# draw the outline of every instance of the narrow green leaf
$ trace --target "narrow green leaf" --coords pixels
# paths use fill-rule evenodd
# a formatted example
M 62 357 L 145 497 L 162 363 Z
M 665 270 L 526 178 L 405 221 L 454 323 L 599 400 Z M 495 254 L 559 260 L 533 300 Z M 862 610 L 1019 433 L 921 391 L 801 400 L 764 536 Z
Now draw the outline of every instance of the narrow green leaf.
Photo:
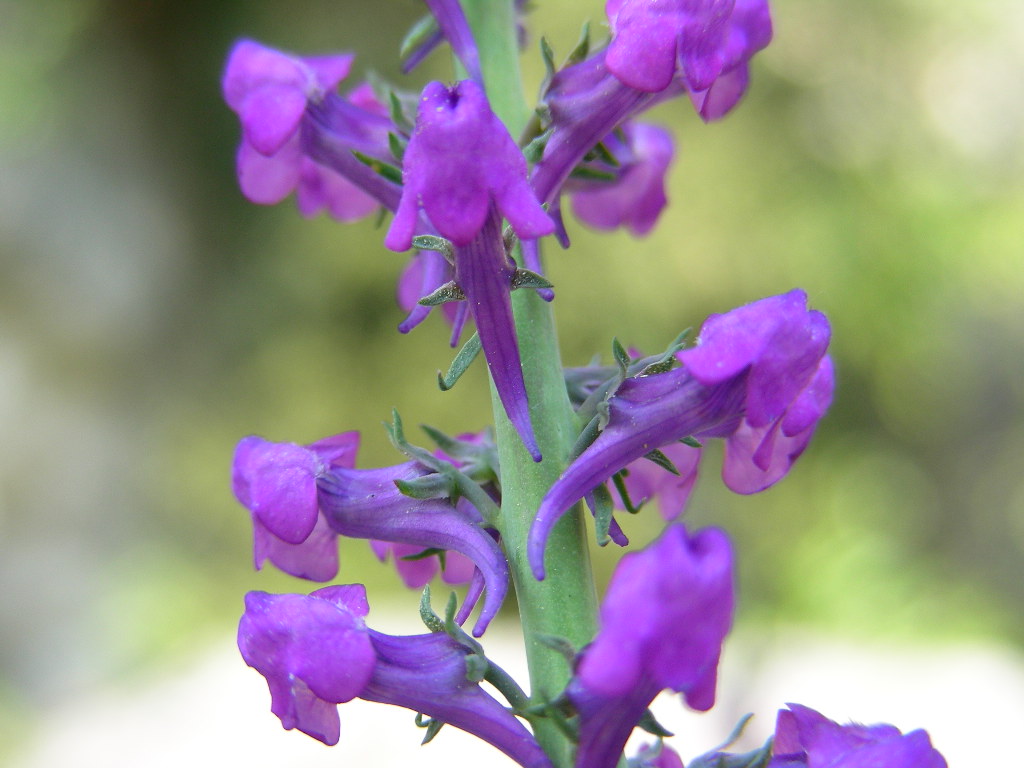
M 613 338 L 612 343 L 612 347 L 613 355 L 620 370 L 621 375 L 625 378 L 627 370 L 632 360 L 617 338 Z
M 521 288 L 536 289 L 554 288 L 553 284 L 540 274 L 523 268 L 518 268 L 514 274 L 512 279 L 511 286 L 513 290 Z
M 645 455 L 644 458 L 648 459 L 664 469 L 679 477 L 680 473 L 673 463 L 664 453 L 659 450 L 655 449 Z
M 403 61 L 438 31 L 438 25 L 436 19 L 431 13 L 418 20 L 413 24 L 400 43 L 399 58 Z
M 351 152 L 355 158 L 372 169 L 377 173 L 386 179 L 397 184 L 402 184 L 402 171 L 395 166 L 369 156 L 356 150 L 352 149 Z
M 397 162 L 401 163 L 403 159 L 407 143 L 406 141 L 393 132 L 388 133 L 389 148 L 393 157 Z
M 614 507 L 612 497 L 606 486 L 602 484 L 593 489 L 592 494 L 595 509 L 594 514 L 596 539 L 599 546 L 606 546 L 611 540 L 609 531 L 613 518 Z
M 422 592 L 419 607 L 419 611 L 421 619 L 429 631 L 435 633 L 440 633 L 445 632 L 444 623 L 437 614 L 433 612 L 430 599 L 430 588 L 427 584 Z
M 482 348 L 478 333 L 474 333 L 457 354 L 444 377 L 438 371 L 438 381 L 439 387 L 443 392 L 451 389 L 479 354 Z
M 440 474 L 428 474 L 412 480 L 404 480 L 398 479 L 394 480 L 394 484 L 403 495 L 417 499 L 429 499 L 446 498 L 452 495 L 454 488 L 450 479 Z
M 466 296 L 462 289 L 453 281 L 449 281 L 436 289 L 429 295 L 419 299 L 418 304 L 426 306 L 435 306 L 450 302 L 465 300 Z
M 590 23 L 588 19 L 582 26 L 580 37 L 576 45 L 567 57 L 567 65 L 575 64 L 586 59 L 590 51 Z

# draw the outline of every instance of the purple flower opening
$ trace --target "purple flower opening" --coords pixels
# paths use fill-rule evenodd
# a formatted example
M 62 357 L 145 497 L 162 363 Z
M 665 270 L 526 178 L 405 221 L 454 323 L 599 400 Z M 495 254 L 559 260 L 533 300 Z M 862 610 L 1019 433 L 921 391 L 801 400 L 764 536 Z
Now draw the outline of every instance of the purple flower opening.
M 682 525 L 669 526 L 660 538 L 643 550 L 623 556 L 613 575 L 600 612 L 600 628 L 593 642 L 583 652 L 567 692 L 580 714 L 580 742 L 576 764 L 590 768 L 614 767 L 630 734 L 656 695 L 666 688 L 683 694 L 688 706 L 703 711 L 713 706 L 721 646 L 731 626 L 734 607 L 733 560 L 731 547 L 723 531 L 708 528 L 690 537 Z
M 787 704 L 788 709 L 779 710 L 772 752 L 773 756 L 768 768 L 922 768 L 948 768 L 945 759 L 931 744 L 928 734 L 921 729 L 904 734 L 894 726 L 886 724 L 870 725 L 850 724 L 840 725 L 812 709 L 798 704 Z
M 751 493 L 765 489 L 785 475 L 808 443 L 816 425 L 831 401 L 834 381 L 831 361 L 825 354 L 831 334 L 825 315 L 806 308 L 806 294 L 796 291 L 758 301 L 727 313 L 707 318 L 695 347 L 676 354 L 683 366 L 665 373 L 626 379 L 609 399 L 609 423 L 595 440 L 566 470 L 543 498 L 528 538 L 528 554 L 535 576 L 544 578 L 543 551 L 550 530 L 570 506 L 624 467 L 652 451 L 687 437 L 727 439 L 723 479 L 734 492 Z
M 316 581 L 327 581 L 336 575 L 338 568 L 336 535 L 320 513 L 316 482 L 316 477 L 330 466 L 353 467 L 359 443 L 358 432 L 348 432 L 305 446 L 288 443 L 273 443 L 256 436 L 243 438 L 236 448 L 232 472 L 233 490 L 238 501 L 251 512 L 254 531 L 254 564 L 258 571 L 268 558 L 275 566 L 292 575 Z
M 340 724 L 337 705 L 356 698 L 400 706 L 424 714 L 478 736 L 528 768 L 550 768 L 550 763 L 528 730 L 504 706 L 467 678 L 466 648 L 445 634 L 391 636 L 368 629 L 363 621 L 369 610 L 364 586 L 357 584 L 326 587 L 308 595 L 271 595 L 264 592 L 249 592 L 238 632 L 238 645 L 245 662 L 265 676 L 271 693 L 273 713 L 279 717 L 285 730 L 296 728 L 330 746 L 339 742 Z
M 404 157 L 404 188 L 398 210 L 385 239 L 385 246 L 396 251 L 409 250 L 421 207 L 438 233 L 458 246 L 469 245 L 481 230 L 492 206 L 496 207 L 523 239 L 550 235 L 555 227 L 534 196 L 527 181 L 526 160 L 501 122 L 491 111 L 482 88 L 470 79 L 449 87 L 439 82 L 428 83 L 422 94 L 415 128 Z

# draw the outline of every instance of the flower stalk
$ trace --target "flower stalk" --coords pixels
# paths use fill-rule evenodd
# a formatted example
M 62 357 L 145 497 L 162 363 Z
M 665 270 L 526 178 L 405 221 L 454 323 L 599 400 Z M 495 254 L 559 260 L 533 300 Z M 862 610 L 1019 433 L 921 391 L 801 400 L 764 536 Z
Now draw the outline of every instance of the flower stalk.
M 541 641 L 543 636 L 563 637 L 578 649 L 592 638 L 596 629 L 597 602 L 582 518 L 578 509 L 565 516 L 556 526 L 548 543 L 548 574 L 544 581 L 535 580 L 526 557 L 526 539 L 542 498 L 564 469 L 578 429 L 565 385 L 551 305 L 533 292 L 521 290 L 511 296 L 522 366 L 535 435 L 543 460 L 537 464 L 528 454 L 492 386 L 496 434 L 502 477 L 502 509 L 501 532 L 519 605 L 534 703 L 557 696 L 572 675 L 564 656 Z M 521 83 L 516 40 L 516 19 L 512 0 L 463 0 L 463 7 L 477 42 L 485 85 L 492 108 L 514 137 L 521 132 L 528 114 Z M 556 766 L 571 766 L 571 746 L 565 734 L 548 719 L 535 723 L 535 735 Z

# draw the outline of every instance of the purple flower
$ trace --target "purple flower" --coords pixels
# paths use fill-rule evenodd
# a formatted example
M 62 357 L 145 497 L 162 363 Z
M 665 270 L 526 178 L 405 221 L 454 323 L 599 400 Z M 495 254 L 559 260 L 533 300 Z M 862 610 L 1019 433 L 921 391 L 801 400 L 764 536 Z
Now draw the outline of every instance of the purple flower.
M 461 553 L 476 565 L 469 591 L 456 620 L 465 622 L 485 588 L 487 593 L 473 634 L 481 635 L 502 604 L 508 585 L 508 565 L 493 535 L 483 528 L 480 513 L 464 499 L 456 505 L 446 498 L 416 499 L 401 494 L 395 482 L 414 481 L 431 473 L 429 469 L 413 460 L 397 466 L 366 470 L 353 469 L 358 433 L 349 433 L 307 446 L 269 442 L 253 435 L 242 440 L 236 451 L 233 472 L 235 495 L 252 513 L 255 536 L 255 556 L 257 569 L 268 556 L 280 569 L 297 576 L 324 581 L 338 573 L 336 535 L 407 545 L 418 551 L 433 548 Z
M 643 550 L 623 556 L 613 575 L 600 611 L 600 628 L 593 642 L 584 649 L 566 693 L 580 714 L 580 740 L 576 761 L 578 768 L 613 768 L 631 732 L 657 694 L 666 689 L 681 693 L 690 707 L 703 711 L 713 706 L 721 646 L 731 626 L 734 603 L 732 549 L 723 531 L 708 528 L 690 537 L 682 525 L 670 525 L 660 538 Z
M 296 728 L 331 746 L 339 740 L 340 722 L 336 705 L 357 698 L 404 707 L 461 729 L 489 742 L 521 765 L 531 768 L 550 768 L 550 763 L 527 729 L 506 708 L 467 678 L 467 648 L 444 634 L 391 636 L 368 629 L 363 621 L 369 610 L 364 586 L 357 584 L 327 587 L 308 595 L 271 595 L 264 592 L 251 592 L 245 597 L 246 608 L 239 625 L 238 645 L 245 662 L 265 676 L 272 696 L 272 712 L 280 718 L 284 729 Z
M 788 710 L 779 710 L 772 751 L 773 757 L 767 768 L 902 768 L 947 768 L 947 763 L 940 753 L 932 747 L 928 734 L 922 729 L 903 734 L 892 725 L 883 724 L 867 726 L 853 723 L 841 725 L 828 719 L 814 710 L 797 704 L 787 704 Z
M 357 181 L 374 172 L 355 168 L 360 164 L 353 157 L 341 169 L 328 167 L 310 157 L 303 146 L 302 133 L 310 105 L 320 105 L 332 99 L 343 101 L 332 93 L 349 72 L 353 58 L 351 54 L 317 57 L 296 57 L 268 48 L 250 40 L 236 42 L 229 57 L 222 82 L 224 100 L 240 117 L 244 134 L 236 157 L 239 182 L 243 192 L 251 201 L 262 204 L 277 204 L 295 190 L 300 213 L 310 217 L 322 209 L 338 220 L 351 221 L 366 216 L 378 207 L 380 200 Z M 374 126 L 386 141 L 388 120 L 359 109 L 359 119 Z M 356 170 L 355 181 L 344 173 L 345 166 Z
M 504 250 L 500 216 L 504 216 L 521 238 L 535 238 L 552 233 L 554 225 L 533 194 L 526 177 L 526 160 L 498 118 L 491 111 L 482 88 L 468 79 L 450 88 L 438 82 L 428 84 L 422 94 L 415 128 L 404 157 L 404 185 L 401 201 L 384 243 L 393 250 L 407 250 L 420 224 L 420 207 L 434 229 L 455 245 L 455 280 L 465 294 L 497 392 L 508 415 L 535 461 L 541 458 L 532 431 L 511 306 L 510 292 L 515 266 Z
M 416 230 L 420 206 L 440 235 L 459 246 L 467 246 L 478 236 L 494 205 L 522 238 L 540 237 L 553 232 L 553 224 L 534 196 L 527 181 L 526 161 L 505 127 L 491 110 L 481 86 L 467 79 L 449 88 L 440 82 L 429 83 L 424 89 L 419 106 L 415 129 L 404 156 L 404 187 L 400 204 L 385 240 L 386 247 L 398 251 L 408 250 Z
M 381 205 L 392 210 L 397 208 L 401 188 L 353 156 L 352 149 L 387 163 L 391 158 L 388 134 L 397 130 L 377 104 L 368 104 L 365 86 L 359 87 L 346 100 L 332 92 L 351 64 L 351 55 L 302 59 L 248 41 L 240 41 L 231 52 L 223 80 L 224 99 L 242 117 L 243 139 L 237 156 L 239 179 L 244 193 L 256 203 L 275 204 L 296 189 L 300 211 L 309 216 L 325 205 L 336 218 L 353 221 Z
M 275 566 L 292 575 L 316 581 L 327 581 L 335 576 L 338 569 L 337 536 L 320 512 L 315 478 L 330 466 L 349 467 L 354 465 L 359 443 L 358 432 L 348 432 L 304 446 L 288 443 L 272 443 L 256 436 L 245 437 L 237 446 L 233 463 L 233 489 L 236 497 L 251 513 L 254 532 L 254 563 L 258 570 L 268 558 Z
M 747 61 L 770 42 L 772 32 L 767 0 L 606 0 L 606 10 L 613 35 L 606 57 L 607 68 L 625 84 L 637 90 L 654 93 L 666 90 L 677 76 L 690 94 L 699 94 L 693 101 L 704 119 L 722 117 L 737 102 L 748 82 Z
M 832 400 L 833 370 L 826 352 L 831 332 L 824 314 L 806 309 L 806 295 L 798 289 L 786 294 L 761 300 L 721 315 L 713 315 L 705 322 L 696 346 L 676 354 L 683 366 L 664 373 L 627 378 L 608 400 L 608 425 L 551 487 L 540 504 L 528 541 L 529 558 L 536 576 L 543 579 L 543 551 L 549 531 L 565 511 L 592 489 L 649 452 L 689 436 L 726 438 L 725 483 L 734 491 L 747 494 L 765 489 L 783 476 L 808 443 L 818 421 Z
M 584 183 L 572 182 L 569 188 L 573 212 L 583 222 L 599 229 L 611 230 L 621 226 L 627 227 L 636 236 L 647 234 L 653 227 L 667 202 L 665 191 L 665 175 L 673 156 L 673 145 L 671 135 L 661 127 L 640 123 L 627 123 L 623 128 L 625 143 L 612 133 L 603 141 L 619 163 L 619 168 L 611 169 L 618 174 L 614 181 L 599 181 Z

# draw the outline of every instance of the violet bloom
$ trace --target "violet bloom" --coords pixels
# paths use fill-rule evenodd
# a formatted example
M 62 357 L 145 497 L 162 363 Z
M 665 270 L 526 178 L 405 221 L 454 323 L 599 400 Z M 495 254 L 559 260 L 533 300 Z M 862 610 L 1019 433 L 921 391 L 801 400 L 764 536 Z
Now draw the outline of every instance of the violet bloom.
M 305 446 L 288 443 L 271 443 L 257 436 L 243 437 L 236 449 L 232 469 L 234 495 L 251 512 L 254 535 L 254 564 L 258 571 L 267 559 L 280 569 L 292 575 L 316 581 L 328 581 L 338 572 L 337 536 L 320 512 L 315 478 L 332 466 L 349 468 L 354 465 L 359 443 L 359 433 L 348 432 Z
M 526 177 L 526 160 L 499 119 L 492 113 L 482 88 L 470 79 L 450 88 L 439 82 L 427 84 L 421 99 L 415 128 L 404 157 L 404 186 L 399 207 L 385 239 L 385 246 L 398 251 L 408 250 L 420 224 L 420 208 L 436 231 L 455 245 L 455 278 L 466 297 L 499 398 L 530 454 L 537 460 L 541 459 L 532 431 L 511 306 L 510 291 L 515 265 L 506 253 L 502 239 L 501 216 L 505 217 L 521 239 L 535 238 L 553 233 L 554 225 L 533 194 Z
M 779 710 L 772 751 L 773 757 L 767 768 L 906 768 L 947 768 L 947 763 L 940 753 L 932 747 L 928 734 L 922 729 L 903 734 L 893 725 L 881 724 L 868 726 L 853 723 L 842 725 L 830 720 L 814 710 L 797 704 L 788 704 L 788 710 Z
M 634 89 L 652 93 L 665 91 L 677 76 L 688 92 L 702 95 L 695 103 L 705 120 L 721 117 L 738 101 L 747 83 L 747 61 L 770 42 L 772 32 L 767 0 L 606 0 L 606 10 L 613 36 L 605 59 L 608 69 L 625 84 Z
M 528 553 L 534 574 L 543 579 L 543 554 L 547 535 L 563 513 L 592 489 L 649 452 L 687 437 L 727 439 L 723 479 L 734 492 L 751 493 L 763 490 L 784 476 L 809 442 L 816 425 L 831 402 L 834 381 L 831 361 L 826 353 L 831 332 L 824 314 L 806 308 L 806 294 L 796 289 L 787 294 L 764 299 L 724 314 L 710 316 L 703 326 L 696 346 L 676 354 L 682 366 L 664 373 L 627 378 L 608 400 L 609 417 L 606 427 L 557 480 L 542 500 L 529 536 Z
M 285 730 L 296 728 L 328 745 L 337 744 L 341 730 L 337 705 L 356 698 L 404 707 L 460 728 L 495 746 L 521 765 L 530 768 L 550 768 L 550 763 L 528 730 L 505 707 L 467 678 L 466 657 L 469 650 L 444 633 L 394 637 L 367 628 L 364 619 L 369 610 L 364 587 L 360 584 L 326 587 L 308 595 L 273 595 L 263 592 L 249 592 L 238 632 L 238 645 L 244 660 L 266 678 L 272 698 L 271 711 L 279 717 Z
M 576 759 L 577 768 L 614 768 L 630 734 L 656 696 L 665 688 L 681 693 L 690 707 L 703 711 L 713 706 L 721 646 L 732 624 L 734 601 L 733 561 L 731 547 L 723 531 L 708 528 L 690 537 L 681 524 L 670 525 L 659 539 L 641 551 L 625 555 L 616 567 L 600 610 L 600 628 L 592 643 L 584 649 L 567 693 L 580 715 L 580 741 Z
M 250 40 L 241 40 L 232 48 L 222 81 L 223 95 L 230 108 L 239 114 L 244 134 L 237 155 L 238 179 L 243 192 L 252 202 L 275 205 L 295 190 L 300 213 L 310 217 L 325 208 L 334 219 L 350 221 L 366 216 L 378 207 L 379 200 L 343 174 L 312 159 L 304 149 L 301 134 L 309 106 L 324 102 L 348 74 L 354 57 L 350 54 L 316 57 L 297 57 L 268 48 Z M 388 122 L 367 113 L 365 119 L 379 127 Z M 356 175 L 365 177 L 367 173 L 358 171 Z
M 467 618 L 486 589 L 483 606 L 473 631 L 479 637 L 502 605 L 508 584 L 508 565 L 493 535 L 483 528 L 480 514 L 465 500 L 454 506 L 449 499 L 414 499 L 400 493 L 395 481 L 412 481 L 431 473 L 429 469 L 414 461 L 390 467 L 367 470 L 353 469 L 357 437 L 354 432 L 307 446 L 270 442 L 254 436 L 243 439 L 236 450 L 233 474 L 236 497 L 253 513 L 256 567 L 268 558 L 287 573 L 316 580 L 328 580 L 337 573 L 337 535 L 412 546 L 418 551 L 435 548 L 461 553 L 476 565 L 467 596 L 456 618 L 461 623 Z
M 618 174 L 614 181 L 571 182 L 569 188 L 573 212 L 584 223 L 599 229 L 609 230 L 625 226 L 636 236 L 645 235 L 651 230 L 667 203 L 665 188 L 665 176 L 674 152 L 672 138 L 668 131 L 656 126 L 642 123 L 627 123 L 623 128 L 625 143 L 612 133 L 603 142 L 619 163 L 619 168 L 603 168 Z

